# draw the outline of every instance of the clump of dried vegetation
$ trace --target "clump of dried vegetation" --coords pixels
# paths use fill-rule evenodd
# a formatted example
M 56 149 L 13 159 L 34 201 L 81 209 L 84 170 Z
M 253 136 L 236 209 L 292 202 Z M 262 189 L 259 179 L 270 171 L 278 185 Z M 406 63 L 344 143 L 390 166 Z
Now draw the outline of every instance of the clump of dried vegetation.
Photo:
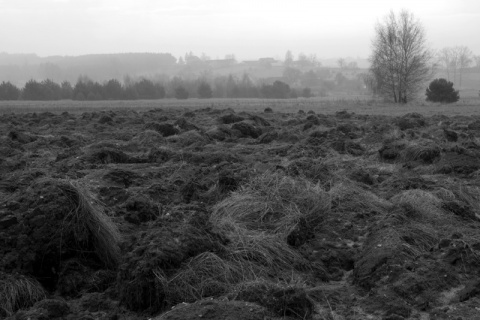
M 121 239 L 121 235 L 117 227 L 110 217 L 106 215 L 102 206 L 93 196 L 86 187 L 77 181 L 67 180 L 47 180 L 43 182 L 52 184 L 67 196 L 70 201 L 70 211 L 65 214 L 63 223 L 64 233 L 72 233 L 74 237 L 80 245 L 92 241 L 94 249 L 97 255 L 105 264 L 109 268 L 116 269 L 121 258 L 119 246 Z
M 27 276 L 16 274 L 7 274 L 0 272 L 0 316 L 12 316 L 17 310 L 30 307 L 36 302 L 46 298 L 46 293 L 38 281 Z

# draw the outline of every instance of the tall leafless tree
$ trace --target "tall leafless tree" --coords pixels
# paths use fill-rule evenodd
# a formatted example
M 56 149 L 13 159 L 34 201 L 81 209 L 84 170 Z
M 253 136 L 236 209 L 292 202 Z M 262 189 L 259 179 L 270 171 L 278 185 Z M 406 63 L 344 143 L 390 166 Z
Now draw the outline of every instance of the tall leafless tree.
M 375 81 L 380 94 L 396 103 L 406 103 L 415 98 L 422 89 L 426 83 L 433 75 L 433 55 L 426 45 L 425 31 L 420 21 L 415 18 L 413 14 L 403 9 L 397 16 L 393 11 L 387 15 L 383 23 L 378 23 L 375 30 L 376 32 L 372 47 L 373 52 L 370 58 L 371 65 L 370 72 Z
M 458 57 L 459 77 L 459 85 L 461 88 L 462 84 L 462 74 L 464 69 L 469 67 L 473 61 L 472 58 L 473 54 L 471 50 L 468 47 L 464 46 L 460 46 L 455 48 L 458 53 Z
M 450 81 L 450 72 L 452 65 L 451 61 L 453 56 L 452 48 L 446 47 L 442 49 L 436 54 L 441 65 L 445 70 L 447 74 L 447 80 Z

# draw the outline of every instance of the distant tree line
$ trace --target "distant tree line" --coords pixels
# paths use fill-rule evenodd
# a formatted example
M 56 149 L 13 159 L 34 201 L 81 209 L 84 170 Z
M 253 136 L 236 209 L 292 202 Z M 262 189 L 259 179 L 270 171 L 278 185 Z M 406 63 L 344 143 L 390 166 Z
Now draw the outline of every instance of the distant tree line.
M 48 79 L 41 81 L 31 80 L 26 83 L 24 87 L 20 89 L 9 82 L 2 82 L 0 85 L 0 100 L 60 100 L 64 99 L 79 100 L 125 100 L 148 99 L 161 99 L 165 97 L 165 90 L 164 86 L 147 79 L 143 79 L 123 85 L 117 79 L 112 79 L 101 84 L 86 77 L 80 77 L 74 87 L 70 82 L 65 81 L 60 84 L 54 82 Z
M 192 98 L 255 98 L 282 99 L 304 97 L 313 97 L 312 91 L 309 87 L 299 88 L 293 88 L 285 82 L 277 80 L 272 83 L 263 82 L 256 85 L 245 73 L 241 79 L 232 75 L 226 76 L 220 76 L 209 80 L 204 77 L 200 77 L 196 79 L 184 79 L 176 77 L 162 83 L 157 82 L 147 79 L 133 81 L 128 78 L 122 83 L 115 78 L 102 83 L 97 82 L 85 77 L 80 77 L 74 86 L 67 80 L 59 84 L 49 79 L 41 81 L 31 80 L 26 83 L 22 89 L 9 82 L 0 82 L 0 100 L 59 100 L 66 99 L 83 101 L 114 100 L 158 99 L 169 98 L 185 99 Z

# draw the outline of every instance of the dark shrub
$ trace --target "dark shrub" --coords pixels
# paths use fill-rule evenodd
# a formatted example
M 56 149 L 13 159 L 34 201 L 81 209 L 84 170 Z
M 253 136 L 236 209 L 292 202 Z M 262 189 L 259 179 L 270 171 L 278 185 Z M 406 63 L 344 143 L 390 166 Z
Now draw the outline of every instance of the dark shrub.
M 453 83 L 443 78 L 439 78 L 441 79 L 436 79 L 431 82 L 429 86 L 426 90 L 427 101 L 447 103 L 451 103 L 459 101 L 459 91 L 457 90 L 455 91 L 453 87 Z

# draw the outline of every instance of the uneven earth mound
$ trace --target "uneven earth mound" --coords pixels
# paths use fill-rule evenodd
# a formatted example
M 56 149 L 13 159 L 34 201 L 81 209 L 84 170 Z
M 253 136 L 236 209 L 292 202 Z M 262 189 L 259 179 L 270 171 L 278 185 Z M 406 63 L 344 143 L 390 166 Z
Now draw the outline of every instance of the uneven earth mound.
M 281 113 L 269 107 L 256 114 L 211 108 L 199 109 L 114 110 L 90 112 L 5 114 L 0 116 L 0 318 L 13 319 L 385 319 L 479 319 L 480 285 L 480 169 L 479 117 L 428 116 L 412 113 L 397 117 L 360 115 L 342 110 L 330 115 L 312 112 Z

